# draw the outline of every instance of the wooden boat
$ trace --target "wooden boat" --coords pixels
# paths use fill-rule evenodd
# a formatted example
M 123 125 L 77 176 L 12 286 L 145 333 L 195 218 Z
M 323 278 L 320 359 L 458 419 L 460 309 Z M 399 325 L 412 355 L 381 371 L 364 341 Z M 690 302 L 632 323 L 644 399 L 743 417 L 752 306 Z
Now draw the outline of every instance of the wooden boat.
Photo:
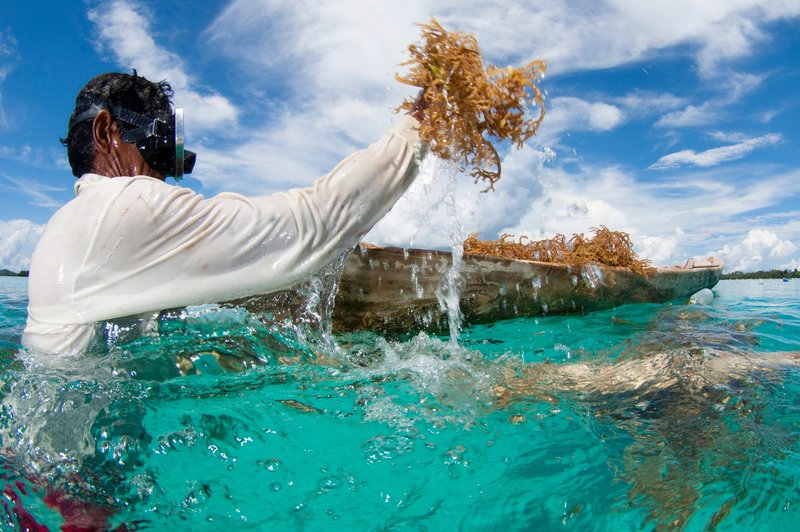
M 711 288 L 720 280 L 723 263 L 714 257 L 702 260 L 691 259 L 683 266 L 659 268 L 650 276 L 642 276 L 625 268 L 591 265 L 581 267 L 480 255 L 463 255 L 457 281 L 460 295 L 459 306 L 465 326 L 524 316 L 591 312 L 630 303 L 647 302 L 665 302 L 688 296 L 704 288 Z M 447 314 L 437 294 L 447 290 L 447 275 L 454 260 L 450 252 L 360 245 L 346 258 L 333 313 L 333 331 L 377 330 L 387 332 L 447 329 Z

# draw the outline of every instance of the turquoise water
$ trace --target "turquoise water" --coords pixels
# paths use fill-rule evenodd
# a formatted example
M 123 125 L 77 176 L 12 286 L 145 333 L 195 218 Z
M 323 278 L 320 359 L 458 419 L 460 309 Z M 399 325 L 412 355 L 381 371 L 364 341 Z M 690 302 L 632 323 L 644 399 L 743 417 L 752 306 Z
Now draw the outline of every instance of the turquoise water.
M 585 316 L 519 319 L 463 330 L 457 338 L 420 335 L 386 339 L 374 334 L 328 336 L 315 309 L 277 323 L 235 308 L 203 307 L 160 320 L 161 335 L 116 343 L 76 360 L 24 366 L 17 351 L 25 317 L 26 279 L 0 278 L 0 352 L 2 364 L 2 465 L 5 482 L 5 527 L 19 526 L 26 513 L 54 531 L 64 523 L 52 500 L 83 501 L 83 513 L 107 515 L 108 525 L 149 530 L 291 529 L 422 530 L 435 529 L 586 530 L 796 530 L 800 521 L 800 367 L 790 351 L 800 349 L 800 281 L 722 281 L 710 306 L 634 304 Z

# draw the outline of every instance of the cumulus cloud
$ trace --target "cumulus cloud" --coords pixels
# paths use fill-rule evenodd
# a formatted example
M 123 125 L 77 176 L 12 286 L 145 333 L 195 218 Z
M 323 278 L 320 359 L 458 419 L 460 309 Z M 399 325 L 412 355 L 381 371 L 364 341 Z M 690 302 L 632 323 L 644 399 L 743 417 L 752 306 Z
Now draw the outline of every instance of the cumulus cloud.
M 618 107 L 604 102 L 589 102 L 582 99 L 571 97 L 556 97 L 547 102 L 548 109 L 546 118 L 541 127 L 539 134 L 546 139 L 554 137 L 566 131 L 607 131 L 623 123 L 623 113 Z
M 6 221 L 0 220 L 0 268 L 16 271 L 28 270 L 30 266 L 30 260 L 33 252 L 44 230 L 44 226 L 35 224 L 27 220 L 14 220 Z
M 679 242 L 684 233 L 681 228 L 676 228 L 673 234 L 654 236 L 644 235 L 639 237 L 635 243 L 634 249 L 640 257 L 650 260 L 654 264 L 665 265 L 671 262 L 681 263 L 682 260 Z
M 548 59 L 551 74 L 612 67 L 680 51 L 693 55 L 700 78 L 709 79 L 749 54 L 767 38 L 760 28 L 770 21 L 800 15 L 800 7 L 792 2 L 748 0 L 699 4 L 690 1 L 576 0 L 570 7 L 518 0 L 503 2 L 410 0 L 401 4 L 345 0 L 329 5 L 303 0 L 231 0 L 203 34 L 215 53 L 241 68 L 244 92 L 254 95 L 252 101 L 265 108 L 263 124 L 238 124 L 236 145 L 227 145 L 211 135 L 193 143 L 202 154 L 194 174 L 212 192 L 226 187 L 249 193 L 265 193 L 308 184 L 347 154 L 378 138 L 392 120 L 391 108 L 414 91 L 393 81 L 408 44 L 420 37 L 416 24 L 434 14 L 445 26 L 475 32 L 488 59 L 499 64 L 518 64 L 537 57 Z M 771 137 L 716 139 L 733 145 L 702 152 L 677 152 L 654 163 L 684 168 L 684 174 L 654 183 L 642 182 L 631 169 L 583 164 L 581 160 L 554 158 L 546 144 L 565 131 L 608 132 L 635 118 L 663 114 L 656 124 L 664 129 L 703 125 L 722 117 L 726 106 L 756 88 L 764 76 L 728 71 L 716 78 L 716 97 L 702 104 L 671 93 L 634 92 L 623 96 L 554 97 L 548 100 L 548 114 L 537 144 L 505 154 L 503 179 L 494 193 L 482 194 L 469 178 L 432 163 L 390 213 L 366 238 L 381 243 L 446 248 L 454 237 L 478 230 L 485 239 L 504 231 L 543 238 L 558 233 L 586 232 L 600 224 L 631 233 L 641 255 L 658 263 L 676 263 L 705 250 L 710 238 L 741 239 L 741 214 L 775 205 L 798 187 L 799 175 L 762 175 L 755 184 L 735 173 L 715 174 L 716 165 L 778 141 Z M 117 61 L 134 67 L 133 59 L 147 59 L 137 67 L 146 75 L 148 68 L 173 81 L 181 94 L 195 89 L 198 99 L 224 95 L 196 90 L 203 80 L 190 80 L 179 59 L 160 47 L 139 3 L 117 1 L 92 11 L 105 50 L 110 50 Z M 209 100 L 209 127 L 236 113 L 215 111 L 226 107 Z
M 784 138 L 779 134 L 768 134 L 761 136 L 742 140 L 736 144 L 711 149 L 700 152 L 692 150 L 684 150 L 663 156 L 657 162 L 650 166 L 651 169 L 668 169 L 686 166 L 710 167 L 730 161 L 740 159 L 756 149 L 770 146 L 780 143 Z
M 479 232 L 482 238 L 494 238 L 510 220 L 517 220 L 526 215 L 534 202 L 541 197 L 543 190 L 540 178 L 545 162 L 553 157 L 549 151 L 534 149 L 526 146 L 522 150 L 510 152 L 503 162 L 503 176 L 500 183 L 493 192 L 482 193 L 484 185 L 474 183 L 471 177 L 460 173 L 450 165 L 431 157 L 423 161 L 419 177 L 386 217 L 377 224 L 367 236 L 367 240 L 376 243 L 416 247 L 448 248 L 461 242 L 472 232 Z
M 344 0 L 334 3 L 322 3 L 305 0 L 289 3 L 278 0 L 233 0 L 209 26 L 206 33 L 215 47 L 232 57 L 242 58 L 247 65 L 262 67 L 253 72 L 255 76 L 271 77 L 277 72 L 301 94 L 312 94 L 321 88 L 329 88 L 319 96 L 325 98 L 342 90 L 357 94 L 385 88 L 398 64 L 403 61 L 407 44 L 418 38 L 419 33 L 415 23 L 426 20 L 429 12 L 424 2 L 412 1 L 403 4 L 366 2 L 355 0 Z M 285 65 L 302 64 L 302 68 L 286 69 Z M 243 58 L 241 53 L 243 47 L 250 51 Z
M 791 256 L 799 249 L 792 241 L 780 237 L 774 232 L 764 229 L 755 229 L 749 231 L 744 239 L 739 243 L 725 246 L 714 253 L 725 261 L 725 271 L 745 271 L 776 269 L 786 269 L 797 267 L 798 259 Z
M 742 242 L 752 224 L 747 214 L 773 208 L 800 192 L 800 171 L 769 173 L 767 169 L 706 167 L 654 182 L 640 181 L 632 171 L 619 167 L 594 165 L 561 158 L 551 149 L 526 147 L 518 152 L 510 152 L 504 161 L 504 175 L 494 192 L 482 194 L 467 176 L 449 173 L 445 167 L 427 164 L 411 189 L 365 239 L 375 243 L 447 249 L 472 232 L 480 232 L 481 238 L 492 239 L 504 233 L 541 239 L 557 234 L 587 233 L 601 225 L 630 234 L 637 253 L 657 265 L 683 264 L 687 258 L 715 255 L 726 261 L 726 269 L 736 265 L 750 269 L 764 269 L 800 260 L 797 251 L 790 242 L 800 240 L 800 218 L 796 213 L 769 217 L 770 231 L 783 234 L 785 242 L 773 241 L 768 253 L 751 242 L 749 247 L 724 246 L 726 242 Z M 737 253 L 751 259 L 740 265 Z M 755 249 L 763 251 L 758 254 L 744 252 Z
M 211 146 L 205 151 L 197 169 L 203 182 L 214 187 L 228 181 L 233 168 L 236 173 L 234 187 L 261 192 L 272 192 L 288 185 L 306 185 L 331 168 L 338 160 L 378 139 L 397 117 L 391 112 L 404 98 L 414 94 L 415 88 L 399 85 L 393 78 L 405 56 L 405 47 L 419 36 L 413 22 L 428 18 L 419 3 L 401 4 L 345 1 L 327 4 L 261 0 L 231 2 L 207 29 L 206 35 L 216 50 L 238 60 L 244 47 L 248 50 L 244 62 L 249 84 L 279 85 L 277 93 L 263 95 L 263 101 L 274 110 L 265 122 L 242 132 L 242 141 L 235 146 Z
M 167 79 L 176 91 L 176 104 L 187 109 L 186 121 L 188 130 L 198 131 L 236 123 L 238 112 L 236 108 L 225 96 L 211 90 L 197 91 L 198 81 L 187 73 L 182 60 L 175 54 L 162 48 L 153 38 L 150 21 L 151 17 L 146 16 L 144 7 L 134 2 L 116 0 L 89 11 L 88 17 L 97 27 L 100 49 L 110 51 L 117 63 L 126 68 L 136 69 L 142 75 L 154 80 Z
M 747 55 L 766 38 L 758 28 L 764 23 L 780 18 L 797 16 L 800 12 L 799 3 L 776 0 L 742 0 L 734 2 L 706 2 L 701 5 L 691 0 L 656 0 L 645 2 L 634 0 L 614 0 L 603 2 L 588 0 L 572 1 L 566 10 L 562 4 L 513 0 L 492 5 L 479 0 L 445 2 L 426 2 L 434 13 L 458 27 L 476 31 L 488 50 L 495 55 L 528 58 L 534 53 L 549 60 L 554 72 L 607 68 L 645 59 L 677 45 L 686 45 L 692 49 L 699 72 L 708 78 L 724 63 Z
M 280 66 L 308 56 L 339 58 L 323 67 L 320 77 L 338 86 L 345 82 L 361 83 L 365 76 L 382 77 L 397 64 L 398 54 L 419 35 L 413 23 L 424 22 L 431 14 L 446 26 L 476 33 L 486 56 L 499 62 L 520 63 L 538 57 L 548 60 L 551 73 L 612 67 L 648 58 L 678 45 L 686 45 L 692 50 L 701 73 L 711 72 L 720 64 L 750 54 L 766 37 L 759 28 L 765 22 L 800 15 L 800 4 L 778 0 L 746 0 L 698 4 L 690 0 L 640 2 L 636 0 L 573 0 L 566 9 L 560 4 L 522 0 L 487 2 L 480 0 L 409 0 L 400 4 L 343 0 L 329 6 L 306 0 L 288 3 L 277 0 L 233 0 L 208 28 L 208 35 L 213 44 L 232 57 L 241 57 L 241 49 L 249 50 L 245 61 L 257 64 L 271 73 L 293 76 Z M 357 62 L 339 54 L 356 50 Z
M 398 85 L 393 78 L 404 58 L 407 44 L 420 38 L 416 24 L 433 15 L 446 26 L 475 33 L 488 60 L 501 64 L 517 64 L 539 57 L 548 60 L 551 73 L 611 67 L 647 58 L 679 45 L 685 45 L 705 69 L 750 53 L 764 35 L 747 29 L 740 19 L 746 15 L 756 29 L 763 22 L 797 14 L 798 8 L 780 2 L 745 0 L 734 3 L 703 4 L 660 1 L 642 3 L 632 0 L 615 0 L 601 3 L 577 0 L 568 10 L 559 5 L 521 0 L 488 3 L 475 0 L 412 0 L 399 4 L 345 0 L 329 5 L 306 1 L 232 0 L 204 32 L 216 52 L 240 64 L 255 92 L 262 86 L 279 86 L 281 101 L 270 101 L 275 95 L 261 94 L 275 111 L 257 131 L 241 131 L 244 142 L 234 147 L 206 145 L 195 175 L 212 188 L 231 181 L 225 174 L 237 168 L 234 184 L 244 190 L 271 191 L 287 183 L 302 183 L 324 172 L 341 157 L 377 138 L 387 125 L 387 112 L 414 89 Z M 661 112 L 676 113 L 661 120 L 663 126 L 704 123 L 720 113 L 720 102 L 677 109 L 688 104 L 676 95 L 642 93 L 619 100 L 595 101 L 576 98 L 554 98 L 548 101 L 548 114 L 541 131 L 542 138 L 553 138 L 565 131 L 607 131 L 619 126 L 630 116 Z M 284 168 L 286 177 L 271 174 Z M 725 42 L 739 42 L 735 47 L 724 47 Z M 730 102 L 730 88 L 723 99 Z M 730 86 L 741 87 L 746 79 Z
M 428 168 L 390 213 L 366 238 L 374 243 L 450 248 L 453 233 L 465 237 L 473 231 L 480 232 L 481 238 L 492 239 L 503 233 L 548 239 L 556 234 L 589 233 L 592 227 L 605 226 L 630 233 L 637 253 L 659 265 L 683 264 L 687 258 L 707 256 L 714 242 L 740 241 L 751 223 L 743 218 L 747 213 L 769 208 L 800 192 L 800 172 L 752 176 L 749 169 L 734 170 L 704 169 L 683 177 L 650 182 L 639 181 L 634 174 L 619 167 L 582 164 L 577 171 L 566 171 L 563 162 L 550 150 L 538 150 L 527 147 L 507 156 L 504 162 L 505 173 L 495 192 L 482 194 L 467 176 L 459 175 L 447 178 L 445 169 Z M 775 229 L 800 239 L 800 224 L 793 215 L 771 221 Z M 784 248 L 791 258 L 797 254 Z
M 579 233 L 590 235 L 593 228 L 605 226 L 611 229 L 630 233 L 642 257 L 658 261 L 670 261 L 680 251 L 674 246 L 667 253 L 655 245 L 656 239 L 674 236 L 667 232 L 669 227 L 656 213 L 660 212 L 655 206 L 658 202 L 656 192 L 648 185 L 636 181 L 632 175 L 616 167 L 599 167 L 583 166 L 578 174 L 568 172 L 556 161 L 544 167 L 540 176 L 541 194 L 530 201 L 521 216 L 506 219 L 501 231 L 519 236 L 524 235 L 534 239 L 550 238 L 559 233 L 568 236 Z M 641 243 L 646 243 L 646 248 L 642 248 Z M 657 257 L 651 254 L 658 250 Z
M 472 232 L 478 232 L 483 239 L 493 239 L 504 233 L 536 239 L 551 238 L 556 234 L 591 233 L 591 229 L 603 225 L 631 233 L 638 253 L 658 264 L 682 263 L 687 257 L 679 244 L 685 232 L 652 213 L 662 212 L 658 190 L 649 185 L 637 182 L 633 177 L 617 168 L 582 168 L 593 179 L 587 180 L 563 170 L 551 149 L 538 150 L 527 147 L 517 152 L 511 152 L 504 161 L 504 174 L 495 191 L 483 194 L 479 185 L 473 185 L 468 176 L 454 173 L 441 163 L 426 163 L 418 180 L 390 213 L 365 238 L 376 243 L 424 247 L 447 248 L 458 245 Z

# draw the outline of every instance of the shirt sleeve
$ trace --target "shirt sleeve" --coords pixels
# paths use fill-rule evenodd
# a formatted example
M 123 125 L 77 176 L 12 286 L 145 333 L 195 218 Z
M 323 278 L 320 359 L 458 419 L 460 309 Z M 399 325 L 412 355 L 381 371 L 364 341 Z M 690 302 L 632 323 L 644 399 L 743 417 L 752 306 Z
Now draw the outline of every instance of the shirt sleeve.
M 51 305 L 32 302 L 29 314 L 51 324 L 87 323 L 178 306 L 217 302 L 284 289 L 324 266 L 353 244 L 389 211 L 417 175 L 419 150 L 416 121 L 407 116 L 375 144 L 346 158 L 310 187 L 272 195 L 251 197 L 226 192 L 208 199 L 191 191 L 146 178 L 111 179 L 99 186 L 87 187 L 85 203 L 91 206 L 100 201 L 103 206 L 89 216 L 84 251 L 71 286 L 63 286 L 64 296 Z

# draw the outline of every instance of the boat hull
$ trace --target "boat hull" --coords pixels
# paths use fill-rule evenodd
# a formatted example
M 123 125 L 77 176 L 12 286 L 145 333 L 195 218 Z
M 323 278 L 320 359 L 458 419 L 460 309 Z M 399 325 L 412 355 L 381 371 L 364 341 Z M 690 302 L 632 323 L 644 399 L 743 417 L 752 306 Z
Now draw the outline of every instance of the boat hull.
M 700 262 L 691 261 L 682 267 L 659 268 L 650 276 L 642 276 L 624 268 L 590 265 L 581 267 L 478 255 L 464 255 L 456 281 L 459 294 L 459 307 L 465 326 L 525 316 L 583 313 L 612 308 L 623 304 L 646 302 L 665 302 L 690 295 L 704 288 L 711 288 L 718 282 L 722 272 L 722 263 L 714 258 Z M 440 302 L 439 294 L 448 291 L 448 275 L 453 259 L 450 252 L 389 247 L 359 246 L 346 259 L 335 301 L 333 325 L 335 331 L 377 330 L 387 332 L 418 330 L 447 330 L 447 311 Z

